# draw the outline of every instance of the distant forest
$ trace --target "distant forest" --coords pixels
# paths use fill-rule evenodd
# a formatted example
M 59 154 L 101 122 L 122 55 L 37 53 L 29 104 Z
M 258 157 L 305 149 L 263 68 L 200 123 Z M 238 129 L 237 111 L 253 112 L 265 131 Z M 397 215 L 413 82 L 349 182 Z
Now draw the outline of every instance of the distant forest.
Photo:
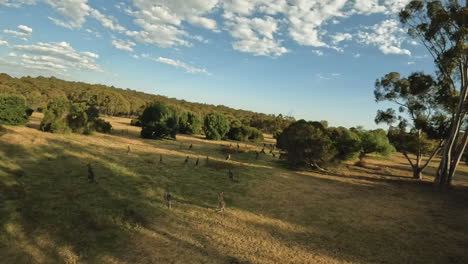
M 4 73 L 0 73 L 0 93 L 13 94 L 18 94 L 23 96 L 27 99 L 29 106 L 36 111 L 42 111 L 50 101 L 59 98 L 66 98 L 71 101 L 78 102 L 91 102 L 97 106 L 101 114 L 116 116 L 120 116 L 135 117 L 139 116 L 147 105 L 156 102 L 162 102 L 170 106 L 179 112 L 190 111 L 202 116 L 215 112 L 223 114 L 230 120 L 236 119 L 242 122 L 243 124 L 257 128 L 267 133 L 274 133 L 282 130 L 294 121 L 293 117 L 280 115 L 276 116 L 250 111 L 235 109 L 221 105 L 214 105 L 190 102 L 160 95 L 150 94 L 129 89 L 124 89 L 98 84 L 89 84 L 81 82 L 76 82 L 66 81 L 52 77 L 27 77 L 15 78 Z

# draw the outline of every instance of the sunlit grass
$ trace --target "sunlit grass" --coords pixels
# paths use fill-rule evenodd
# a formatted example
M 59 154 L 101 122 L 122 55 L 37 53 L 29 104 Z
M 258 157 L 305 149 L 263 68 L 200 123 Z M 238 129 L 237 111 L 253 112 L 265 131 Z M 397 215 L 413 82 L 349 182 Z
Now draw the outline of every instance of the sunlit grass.
M 96 134 L 89 136 L 48 134 L 36 130 L 41 115 L 35 114 L 29 127 L 7 127 L 8 133 L 0 138 L 0 224 L 0 263 L 368 263 L 466 263 L 468 259 L 466 248 L 468 241 L 468 212 L 467 167 L 463 165 L 456 179 L 456 189 L 448 192 L 435 191 L 430 184 L 437 162 L 432 164 L 423 183 L 410 180 L 411 173 L 403 157 L 396 154 L 387 159 L 367 158 L 370 168 L 355 167 L 351 162 L 324 174 L 306 171 L 287 170 L 278 159 L 264 154 L 256 161 L 254 151 L 261 149 L 262 145 L 241 143 L 242 153 L 233 153 L 231 161 L 225 161 L 226 148 L 237 143 L 220 141 L 207 141 L 200 137 L 178 136 L 177 140 L 152 141 L 138 138 L 139 128 L 128 126 L 129 119 L 112 117 L 108 118 L 115 128 L 112 135 Z M 217 192 L 225 192 L 227 210 L 222 213 L 216 212 Z M 171 211 L 163 204 L 163 192 L 171 189 L 175 200 Z M 87 183 L 87 163 L 92 165 L 98 184 Z M 227 169 L 232 169 L 239 182 L 229 181 Z M 190 156 L 188 164 L 184 165 L 185 156 Z M 199 166 L 195 166 L 195 158 L 200 158 Z M 159 163 L 159 155 L 163 156 L 164 164 Z

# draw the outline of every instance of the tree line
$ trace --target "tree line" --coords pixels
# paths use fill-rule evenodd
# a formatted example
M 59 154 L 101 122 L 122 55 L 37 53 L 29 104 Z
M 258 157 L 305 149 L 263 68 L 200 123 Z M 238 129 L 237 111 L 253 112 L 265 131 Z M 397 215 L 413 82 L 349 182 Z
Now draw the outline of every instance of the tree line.
M 48 103 L 59 98 L 65 98 L 72 102 L 87 102 L 91 105 L 95 105 L 98 109 L 100 114 L 104 115 L 134 117 L 139 116 L 143 113 L 144 109 L 156 102 L 164 103 L 180 113 L 185 112 L 191 112 L 203 117 L 211 113 L 215 112 L 223 114 L 230 120 L 236 119 L 240 121 L 243 125 L 256 128 L 266 133 L 273 133 L 279 130 L 282 130 L 294 121 L 294 118 L 281 115 L 271 115 L 249 111 L 230 108 L 222 105 L 214 105 L 189 102 L 159 95 L 150 94 L 129 89 L 124 89 L 98 84 L 89 84 L 81 82 L 74 82 L 61 80 L 54 77 L 29 77 L 15 78 L 0 72 L 0 93 L 21 95 L 27 100 L 28 106 L 36 111 L 41 111 L 47 108 Z

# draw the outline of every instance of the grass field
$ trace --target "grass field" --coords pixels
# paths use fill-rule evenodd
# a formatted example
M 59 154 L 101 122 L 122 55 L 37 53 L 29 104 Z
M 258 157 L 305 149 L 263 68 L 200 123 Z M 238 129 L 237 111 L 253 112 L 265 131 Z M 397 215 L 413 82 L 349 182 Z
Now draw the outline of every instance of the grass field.
M 423 183 L 414 181 L 404 158 L 397 153 L 386 159 L 372 156 L 367 159 L 368 168 L 353 166 L 351 162 L 327 174 L 289 170 L 276 158 L 264 154 L 256 161 L 254 150 L 260 150 L 260 145 L 241 143 L 241 153 L 234 153 L 230 161 L 224 161 L 226 148 L 231 142 L 207 141 L 200 137 L 179 135 L 177 141 L 152 141 L 139 138 L 139 128 L 129 126 L 129 118 L 107 118 L 115 129 L 113 134 L 75 135 L 60 135 L 41 132 L 37 129 L 41 116 L 35 113 L 27 127 L 7 127 L 8 133 L 0 138 L 0 263 L 254 263 L 468 263 L 468 169 L 464 164 L 456 176 L 454 189 L 442 192 L 433 189 L 431 183 L 436 163 L 432 164 Z M 164 189 L 170 189 L 175 199 L 172 210 L 167 209 L 163 202 Z M 226 211 L 217 213 L 217 192 L 225 193 Z M 87 180 L 87 163 L 92 164 L 98 183 L 90 184 Z M 227 170 L 231 168 L 239 182 L 229 181 Z M 195 166 L 196 157 L 200 157 L 200 166 Z M 183 165 L 186 156 L 190 157 L 189 164 Z M 159 165 L 160 154 L 165 162 Z

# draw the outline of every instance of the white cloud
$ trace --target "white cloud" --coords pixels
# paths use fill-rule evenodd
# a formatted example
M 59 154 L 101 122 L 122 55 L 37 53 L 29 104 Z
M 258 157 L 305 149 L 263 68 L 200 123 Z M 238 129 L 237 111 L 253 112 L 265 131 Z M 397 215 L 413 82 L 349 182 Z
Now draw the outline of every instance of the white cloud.
M 60 69 L 67 70 L 71 69 L 76 70 L 86 70 L 102 72 L 102 70 L 95 62 L 96 57 L 91 57 L 77 52 L 68 42 L 54 42 L 50 43 L 38 42 L 37 44 L 31 45 L 16 45 L 12 48 L 19 53 L 24 53 L 21 57 L 23 61 L 22 62 L 28 65 L 34 65 L 36 66 L 41 65 L 44 67 L 54 68 L 55 70 Z
M 361 54 L 359 53 L 357 53 L 352 56 L 355 58 L 360 58 L 361 56 Z
M 324 53 L 322 51 L 318 50 L 312 50 L 312 54 L 313 53 L 319 56 L 324 56 Z
M 31 35 L 33 30 L 27 26 L 23 25 L 19 25 L 17 28 L 19 29 L 17 30 L 11 30 L 7 29 L 3 30 L 4 33 L 14 35 L 14 36 L 21 37 L 25 38 L 30 36 Z
M 317 73 L 316 76 L 317 78 L 325 80 L 331 80 L 339 78 L 342 75 L 339 73 Z
M 406 39 L 406 34 L 404 30 L 399 26 L 399 22 L 394 19 L 388 19 L 383 21 L 379 24 L 369 27 L 365 27 L 366 31 L 358 31 L 358 37 L 360 42 L 365 44 L 377 46 L 384 54 L 400 54 L 411 55 L 410 51 L 401 47 Z
M 116 48 L 122 50 L 133 52 L 133 47 L 137 44 L 129 40 L 121 40 L 117 39 L 112 41 L 112 45 Z
M 24 32 L 28 34 L 31 34 L 33 32 L 32 28 L 29 27 L 24 25 L 19 25 L 18 28 L 19 30 Z
M 0 40 L 0 45 L 8 45 L 8 42 L 3 40 Z
M 91 58 L 98 59 L 99 57 L 99 55 L 94 53 L 85 51 L 86 52 L 81 52 L 82 54 L 87 56 Z
M 401 32 L 395 31 L 387 25 L 373 26 L 365 28 L 355 37 L 348 33 L 327 34 L 326 25 L 341 23 L 353 15 L 381 14 L 392 17 L 411 0 L 250 0 L 132 0 L 114 5 L 120 10 L 130 16 L 134 25 L 133 29 L 128 29 L 120 24 L 115 17 L 108 15 L 106 9 L 95 9 L 88 4 L 89 0 L 0 0 L 0 6 L 18 7 L 26 4 L 45 3 L 53 8 L 59 17 L 48 17 L 56 25 L 72 29 L 81 28 L 88 19 L 95 19 L 104 27 L 131 38 L 133 42 L 156 45 L 161 47 L 192 46 L 198 41 L 202 43 L 210 43 L 208 37 L 190 33 L 187 24 L 214 32 L 228 31 L 232 38 L 233 49 L 255 55 L 270 56 L 279 56 L 290 51 L 284 44 L 289 39 L 303 46 L 330 48 L 340 52 L 344 51 L 338 44 L 347 40 L 355 39 L 364 44 L 377 46 L 385 54 L 410 54 L 409 50 L 402 48 Z M 393 35 L 391 40 L 384 41 L 378 31 L 386 28 Z M 18 31 L 8 30 L 4 32 L 19 36 L 27 31 Z M 131 51 L 133 46 L 126 45 L 124 49 Z
M 191 66 L 185 63 L 180 61 L 162 57 L 157 57 L 159 58 L 154 59 L 155 61 L 173 66 L 177 68 L 181 68 L 190 73 L 200 73 L 210 75 L 212 74 L 207 71 L 207 70 L 203 68 L 199 68 Z
M 350 40 L 352 39 L 352 35 L 348 33 L 337 33 L 335 34 L 330 36 L 332 44 L 338 44 L 343 41 Z
M 228 21 L 226 23 L 227 28 L 230 30 L 230 34 L 237 40 L 233 43 L 233 48 L 236 50 L 249 53 L 253 53 L 254 55 L 275 56 L 279 56 L 289 51 L 286 48 L 281 46 L 281 42 L 274 39 L 274 35 L 278 29 L 277 21 L 273 18 L 267 15 L 264 19 L 259 18 L 233 17 Z

